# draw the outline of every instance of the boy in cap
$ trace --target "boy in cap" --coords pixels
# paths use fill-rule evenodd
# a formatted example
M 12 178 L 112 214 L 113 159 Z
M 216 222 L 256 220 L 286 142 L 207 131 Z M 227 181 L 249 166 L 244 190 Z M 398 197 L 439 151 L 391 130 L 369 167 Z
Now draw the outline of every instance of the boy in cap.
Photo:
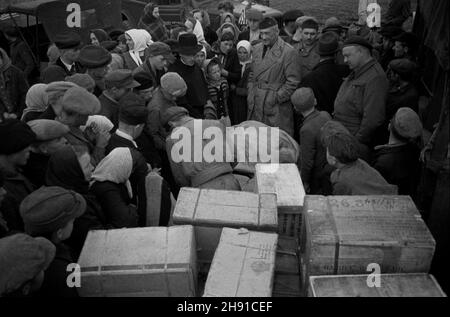
M 78 59 L 79 63 L 86 69 L 86 73 L 94 80 L 96 84 L 94 89 L 93 94 L 98 97 L 102 94 L 102 92 L 105 88 L 104 78 L 107 72 L 108 66 L 112 59 L 111 53 L 104 48 L 100 46 L 94 45 L 87 45 L 81 49 Z
M 44 237 L 51 241 L 56 248 L 55 258 L 46 271 L 44 282 L 40 291 L 40 296 L 74 297 L 78 296 L 76 288 L 70 288 L 67 284 L 67 278 L 70 273 L 67 270 L 68 265 L 74 262 L 71 251 L 63 242 L 71 237 L 75 219 L 79 217 L 86 211 L 86 201 L 81 195 L 73 191 L 54 186 L 47 187 L 43 186 L 25 198 L 20 207 L 20 212 L 24 222 L 26 233 L 32 236 L 39 236 Z
M 120 107 L 119 100 L 128 93 L 134 88 L 138 87 L 140 84 L 133 79 L 132 73 L 130 70 L 120 69 L 121 70 L 116 70 L 109 73 L 105 76 L 105 89 L 102 94 L 99 98 L 101 105 L 101 109 L 99 114 L 104 116 L 108 118 L 114 125 L 115 129 L 117 128 L 118 124 L 119 111 Z
M 262 122 L 270 126 L 277 127 L 284 130 L 292 136 L 294 133 L 294 125 L 292 104 L 290 102 L 290 98 L 300 81 L 300 76 L 299 57 L 294 48 L 284 42 L 279 35 L 278 25 L 275 19 L 271 18 L 264 18 L 260 24 L 260 29 L 262 42 L 255 45 L 253 52 L 252 71 L 249 79 L 247 100 L 248 104 L 248 120 L 254 120 Z
M 169 45 L 165 43 L 161 42 L 154 42 L 148 46 L 145 51 L 145 62 L 133 71 L 133 77 L 137 78 L 139 76 L 146 76 L 155 83 L 155 86 L 160 85 L 160 79 L 165 73 L 169 63 L 169 59 L 171 58 L 171 49 Z
M 320 139 L 321 133 L 321 129 L 325 123 L 331 120 L 331 116 L 325 111 L 319 111 L 315 109 L 317 103 L 313 92 L 311 88 L 298 88 L 290 98 L 296 112 L 301 114 L 303 118 L 303 122 L 299 134 L 300 138 L 301 168 L 301 175 L 304 186 L 306 192 L 312 194 L 323 194 L 322 184 L 322 180 L 324 176 L 324 169 L 327 164 L 326 157 L 326 151 Z
M 54 259 L 55 255 L 55 247 L 51 242 L 46 239 L 41 237 L 34 238 L 24 234 L 20 233 L 0 239 L 0 297 L 25 297 L 31 295 L 40 289 L 45 277 L 45 271 Z
M 36 140 L 32 145 L 29 159 L 23 170 L 25 175 L 37 188 L 44 185 L 45 174 L 49 158 L 54 153 L 60 149 L 66 147 L 68 143 L 65 137 L 70 130 L 66 125 L 54 120 L 40 119 L 30 121 L 27 123 L 36 135 Z
M 263 15 L 261 11 L 251 8 L 245 11 L 247 22 L 248 20 L 248 28 L 240 33 L 238 38 L 238 42 L 244 40 L 248 41 L 253 45 L 254 45 L 261 41 L 259 27 L 260 22 L 263 20 Z
M 30 155 L 31 146 L 35 141 L 36 135 L 26 123 L 13 119 L 8 119 L 0 124 L 0 169 L 4 176 L 4 188 L 7 192 L 3 203 L 9 204 L 10 208 L 3 215 L 7 223 L 10 230 L 23 231 L 23 223 L 19 213 L 19 206 L 23 199 L 33 191 L 34 187 L 30 181 L 22 174 L 21 167 L 26 165 Z M 4 213 L 6 210 L 2 210 Z
M 79 56 L 81 40 L 80 36 L 76 32 L 59 33 L 55 39 L 55 44 L 60 53 L 60 56 L 55 63 L 47 67 L 42 74 L 42 81 L 46 84 L 57 81 L 64 81 L 65 77 L 70 76 L 76 73 L 83 73 L 83 67 L 77 61 Z
M 317 22 L 313 19 L 306 19 L 301 25 L 301 40 L 293 46 L 299 52 L 300 58 L 301 75 L 305 76 L 312 71 L 315 66 L 319 63 L 320 57 L 317 51 L 318 41 L 318 32 L 319 26 Z
M 71 76 L 66 77 L 65 80 L 66 82 L 70 82 L 75 84 L 81 87 L 86 89 L 88 92 L 93 93 L 96 86 L 96 82 L 94 80 L 90 75 L 86 74 L 80 74 L 78 73 Z
M 386 145 L 376 146 L 373 165 L 389 183 L 397 185 L 399 190 L 399 195 L 409 195 L 414 198 L 416 197 L 420 168 L 420 164 L 419 160 L 422 137 L 422 124 L 416 112 L 409 108 L 399 108 L 395 115 L 390 121 L 389 128 L 389 141 Z
M 326 154 L 328 163 L 337 169 L 332 172 L 330 179 L 333 189 L 333 195 L 397 195 L 397 186 L 389 184 L 378 171 L 368 165 L 365 161 L 358 158 L 358 143 L 354 137 L 350 134 L 337 132 L 325 138 Z

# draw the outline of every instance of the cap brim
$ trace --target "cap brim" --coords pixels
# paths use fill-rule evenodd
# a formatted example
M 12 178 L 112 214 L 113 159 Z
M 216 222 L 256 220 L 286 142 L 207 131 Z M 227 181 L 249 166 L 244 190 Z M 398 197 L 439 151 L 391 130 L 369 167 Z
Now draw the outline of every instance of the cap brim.
M 198 43 L 196 47 L 183 47 L 179 46 L 177 50 L 178 53 L 182 55 L 194 55 L 198 53 L 198 52 L 202 50 L 203 46 L 199 44 Z

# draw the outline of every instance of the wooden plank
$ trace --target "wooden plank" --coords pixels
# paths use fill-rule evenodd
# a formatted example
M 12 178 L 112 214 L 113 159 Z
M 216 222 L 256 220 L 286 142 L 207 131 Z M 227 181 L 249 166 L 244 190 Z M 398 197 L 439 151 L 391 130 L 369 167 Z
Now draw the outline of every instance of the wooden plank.
M 294 238 L 282 236 L 279 236 L 277 247 L 275 268 L 275 272 L 273 288 L 273 297 L 299 297 L 302 295 L 301 290 L 299 266 L 299 249 L 298 240 Z
M 380 287 L 369 287 L 367 282 L 368 278 L 372 281 L 374 280 L 367 275 L 350 275 L 310 277 L 310 283 L 309 296 L 312 297 L 447 297 L 437 282 L 432 275 L 421 273 L 412 273 L 408 274 L 380 274 Z
M 90 231 L 83 248 L 78 262 L 81 267 L 81 287 L 78 291 L 81 296 L 196 296 L 196 251 L 193 226 L 179 226 L 170 228 L 160 227 Z
M 309 276 L 324 275 L 363 274 L 367 272 L 367 266 L 372 263 L 376 263 L 380 265 L 382 273 L 428 273 L 435 248 L 435 242 L 414 204 L 409 196 L 332 196 L 328 197 L 318 196 L 306 196 L 304 210 L 304 239 L 302 239 L 301 256 L 302 282 L 305 290 Z
M 238 229 L 224 228 L 208 276 L 205 287 L 204 297 L 270 297 L 272 294 L 272 284 L 274 276 L 275 264 L 275 255 L 278 235 L 273 233 L 266 233 L 250 231 L 243 229 Z

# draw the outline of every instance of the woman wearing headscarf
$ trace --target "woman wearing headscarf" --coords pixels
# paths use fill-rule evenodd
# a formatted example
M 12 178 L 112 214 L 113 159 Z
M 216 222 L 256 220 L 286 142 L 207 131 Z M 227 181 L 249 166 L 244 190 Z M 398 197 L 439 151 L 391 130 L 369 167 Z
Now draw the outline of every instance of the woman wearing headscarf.
M 226 32 L 231 32 L 234 36 L 234 43 L 236 43 L 238 42 L 238 38 L 240 33 L 239 29 L 236 25 L 232 23 L 227 22 L 223 24 L 222 24 L 217 31 L 218 38 L 220 41 L 221 36 Z
M 91 44 L 94 45 L 100 46 L 100 43 L 106 41 L 110 40 L 110 39 L 107 33 L 102 29 L 93 29 L 92 31 L 91 29 L 90 36 Z
M 229 23 L 233 24 L 236 28 L 238 28 L 237 25 L 236 20 L 233 14 L 229 12 L 227 12 L 223 14 L 220 19 L 220 23 L 221 27 L 224 23 Z
M 39 118 L 42 114 L 47 108 L 49 104 L 48 94 L 47 96 L 46 90 L 48 86 L 47 84 L 34 84 L 28 91 L 26 95 L 25 100 L 26 107 L 23 112 L 21 120 L 27 122 Z
M 237 54 L 239 62 L 240 70 L 240 77 L 237 83 L 230 85 L 230 118 L 233 125 L 239 124 L 247 119 L 247 99 L 248 91 L 247 86 L 250 73 L 251 69 L 251 49 L 252 47 L 249 41 L 240 41 L 237 45 Z
M 136 227 L 138 224 L 138 218 L 137 207 L 132 203 L 133 193 L 129 179 L 133 170 L 133 158 L 130 148 L 120 147 L 111 151 L 99 164 L 92 175 L 91 186 L 91 191 L 97 198 L 106 214 L 107 221 L 116 228 L 131 227 Z
M 150 34 L 154 42 L 155 41 L 159 41 L 163 42 L 169 38 L 169 32 L 165 26 L 164 21 L 160 18 L 159 13 L 159 9 L 156 3 L 149 2 L 145 7 L 143 15 L 138 23 L 138 27 L 147 30 Z
M 230 32 L 226 31 L 219 36 L 219 41 L 213 45 L 212 52 L 222 65 L 221 74 L 228 82 L 229 86 L 237 84 L 241 76 L 241 68 L 237 54 L 234 44 L 235 36 Z
M 90 162 L 90 157 L 88 153 L 79 148 L 74 148 L 69 146 L 52 154 L 49 161 L 45 177 L 45 186 L 57 186 L 74 191 L 83 196 L 87 204 L 86 212 L 80 217 L 75 220 L 72 234 L 67 243 L 70 246 L 78 253 L 81 251 L 86 237 L 89 230 L 99 229 L 103 229 L 107 228 L 106 218 L 103 213 L 100 206 L 93 195 L 89 194 L 89 182 L 93 169 L 94 169 Z
M 152 38 L 149 33 L 145 30 L 141 29 L 132 29 L 125 32 L 125 36 L 126 38 L 129 51 L 123 54 L 122 57 L 124 61 L 124 67 L 133 71 L 135 69 L 139 66 L 143 64 L 145 60 L 145 50 L 152 42 Z
M 206 10 L 196 9 L 192 11 L 192 13 L 193 17 L 198 20 L 201 24 L 204 33 L 204 37 L 206 41 L 210 46 L 215 42 L 219 39 L 218 38 L 217 34 L 211 27 L 210 18 L 208 13 Z

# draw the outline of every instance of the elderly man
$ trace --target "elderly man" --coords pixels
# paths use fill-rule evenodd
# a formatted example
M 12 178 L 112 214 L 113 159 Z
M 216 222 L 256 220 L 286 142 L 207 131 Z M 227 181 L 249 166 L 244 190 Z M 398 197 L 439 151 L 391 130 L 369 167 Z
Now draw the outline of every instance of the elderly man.
M 262 39 L 262 43 L 256 45 L 253 53 L 252 72 L 250 75 L 248 87 L 248 120 L 255 120 L 265 123 L 270 126 L 278 127 L 284 130 L 292 136 L 294 132 L 293 109 L 290 101 L 290 97 L 295 90 L 300 81 L 300 73 L 298 55 L 293 48 L 279 37 L 279 31 L 277 23 L 273 18 L 265 18 L 260 25 L 260 30 Z
M 377 130 L 383 125 L 385 119 L 386 103 L 386 99 L 389 85 L 386 75 L 378 62 L 371 55 L 372 47 L 365 39 L 356 36 L 347 40 L 344 44 L 343 51 L 344 59 L 352 71 L 342 84 L 336 98 L 334 106 L 334 118 L 343 124 L 358 141 L 363 148 L 366 155 L 370 154 L 369 149 L 373 147 Z
M 305 76 L 312 71 L 314 67 L 318 64 L 320 60 L 320 56 L 317 51 L 318 41 L 318 32 L 319 26 L 317 22 L 313 19 L 306 19 L 301 25 L 301 40 L 293 46 L 294 48 L 299 51 L 300 57 L 301 75 Z

